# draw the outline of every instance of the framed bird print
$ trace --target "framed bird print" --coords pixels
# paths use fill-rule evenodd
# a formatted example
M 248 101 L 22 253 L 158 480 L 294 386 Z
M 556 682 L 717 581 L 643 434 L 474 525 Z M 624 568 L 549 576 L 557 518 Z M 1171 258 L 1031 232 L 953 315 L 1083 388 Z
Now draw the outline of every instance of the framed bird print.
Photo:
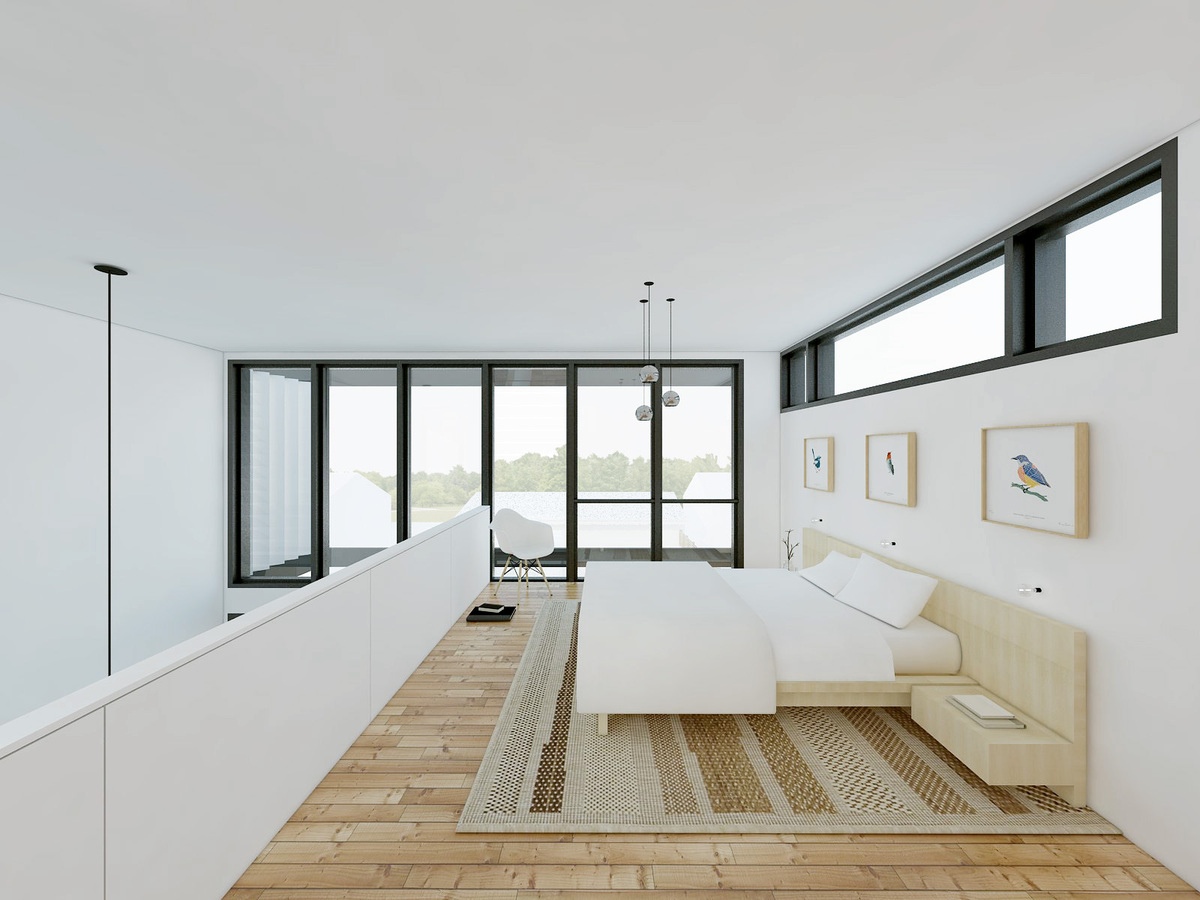
M 1088 537 L 1089 435 L 1087 422 L 1051 425 L 982 428 L 982 477 L 981 498 L 982 518 L 986 521 L 1083 538 Z
M 804 438 L 805 467 L 804 472 L 804 487 L 817 490 L 833 491 L 833 461 L 834 437 Z
M 916 506 L 916 434 L 912 432 L 868 435 L 866 439 L 866 495 L 868 499 L 908 506 Z

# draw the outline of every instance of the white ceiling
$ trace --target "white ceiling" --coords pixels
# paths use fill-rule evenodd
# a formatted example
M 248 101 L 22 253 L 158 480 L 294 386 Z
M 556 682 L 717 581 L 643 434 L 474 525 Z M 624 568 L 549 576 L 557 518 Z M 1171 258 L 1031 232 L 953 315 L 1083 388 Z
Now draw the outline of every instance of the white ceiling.
M 842 0 L 526 2 L 227 0 L 187 3 L 160 0 L 3 0 L 0 52 L 0 294 L 103 317 L 104 283 L 91 264 L 113 262 L 133 273 L 115 284 L 116 321 L 226 351 L 639 351 L 642 281 L 656 281 L 656 337 L 665 336 L 665 296 L 676 296 L 676 350 L 779 350 L 1200 119 L 1200 4 L 1190 0 L 1010 0 L 1003 2 Z

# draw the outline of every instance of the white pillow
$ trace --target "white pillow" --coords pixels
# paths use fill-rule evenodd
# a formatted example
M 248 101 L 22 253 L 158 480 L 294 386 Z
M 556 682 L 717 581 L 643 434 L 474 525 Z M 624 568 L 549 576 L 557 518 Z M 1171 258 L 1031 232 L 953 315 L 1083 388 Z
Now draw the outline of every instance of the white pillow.
M 848 557 L 836 551 L 830 551 L 824 559 L 819 563 L 799 571 L 799 575 L 831 595 L 835 595 L 844 588 L 851 579 L 858 565 L 859 559 Z
M 919 616 L 937 584 L 936 578 L 900 570 L 865 555 L 848 583 L 836 595 L 836 599 L 896 628 L 905 628 Z

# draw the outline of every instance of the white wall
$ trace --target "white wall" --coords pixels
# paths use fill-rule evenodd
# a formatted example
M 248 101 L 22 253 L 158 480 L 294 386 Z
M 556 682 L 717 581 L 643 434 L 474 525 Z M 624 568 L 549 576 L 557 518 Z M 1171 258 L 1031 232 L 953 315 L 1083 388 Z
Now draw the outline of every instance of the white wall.
M 778 528 L 780 505 L 780 466 L 779 441 L 780 363 L 778 353 L 743 353 L 745 382 L 744 411 L 745 445 L 744 478 L 745 529 L 744 560 L 745 567 L 773 567 L 779 565 L 782 536 Z
M 106 529 L 105 350 L 103 325 L 91 319 L 0 296 L 0 411 L 4 423 L 0 449 L 0 481 L 3 485 L 0 520 L 0 564 L 5 574 L 0 606 L 0 723 L 107 675 Z
M 831 535 L 877 550 L 882 539 L 898 541 L 888 553 L 902 561 L 1014 603 L 1024 603 L 1015 590 L 1020 582 L 1041 586 L 1045 592 L 1027 606 L 1087 631 L 1089 646 L 1089 803 L 1191 884 L 1200 884 L 1200 859 L 1194 852 L 1200 831 L 1200 779 L 1196 774 L 1196 748 L 1200 743 L 1200 656 L 1196 649 L 1200 613 L 1192 561 L 1198 493 L 1194 459 L 1200 443 L 1200 419 L 1195 412 L 1200 336 L 1200 260 L 1193 251 L 1200 241 L 1200 127 L 1180 135 L 1179 334 L 786 414 L 782 418 L 783 497 L 782 528 L 804 527 L 817 515 Z M 1091 435 L 1091 537 L 1083 540 L 980 522 L 980 428 L 989 426 L 1088 421 Z M 864 500 L 864 434 L 897 431 L 917 432 L 917 506 L 911 509 Z M 804 437 L 835 436 L 835 491 L 829 494 L 802 488 Z
M 107 486 L 106 327 L 102 321 L 0 296 L 0 414 L 4 423 L 0 460 L 4 489 L 0 519 L 0 559 L 6 581 L 0 603 L 0 723 L 107 675 Z M 122 667 L 220 622 L 221 605 L 223 428 L 222 357 L 217 352 L 117 327 L 114 332 L 114 665 Z
M 139 661 L 224 621 L 222 564 L 224 556 L 223 479 L 225 400 L 223 390 L 224 357 L 218 352 L 119 327 L 114 330 L 113 507 L 113 671 Z

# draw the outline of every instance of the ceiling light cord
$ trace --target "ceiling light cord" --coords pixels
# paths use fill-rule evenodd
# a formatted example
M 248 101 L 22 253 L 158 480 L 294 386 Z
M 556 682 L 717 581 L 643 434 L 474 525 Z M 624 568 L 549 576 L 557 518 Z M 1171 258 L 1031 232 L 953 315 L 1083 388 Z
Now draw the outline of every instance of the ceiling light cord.
M 674 298 L 668 298 L 669 322 L 669 352 L 668 369 L 669 375 L 668 384 L 668 388 L 673 390 L 673 306 Z

